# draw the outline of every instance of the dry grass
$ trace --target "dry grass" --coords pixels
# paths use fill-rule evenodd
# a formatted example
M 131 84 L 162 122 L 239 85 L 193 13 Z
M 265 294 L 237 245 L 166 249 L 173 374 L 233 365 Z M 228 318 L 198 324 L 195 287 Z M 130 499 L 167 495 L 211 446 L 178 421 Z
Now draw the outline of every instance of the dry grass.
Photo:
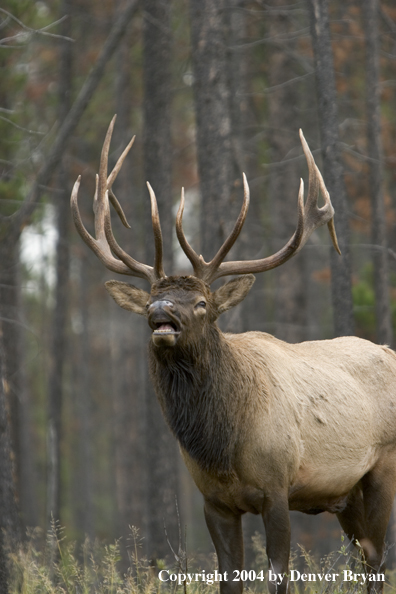
M 53 526 L 43 546 L 38 531 L 32 531 L 24 548 L 10 554 L 11 581 L 10 586 L 10 594 L 153 594 L 160 593 L 209 594 L 218 591 L 218 583 L 209 584 L 207 579 L 209 572 L 198 569 L 193 559 L 187 560 L 180 548 L 176 556 L 176 566 L 170 566 L 161 561 L 155 569 L 141 555 L 140 540 L 136 530 L 131 528 L 131 547 L 129 551 L 130 566 L 126 574 L 120 573 L 120 550 L 118 541 L 109 545 L 86 541 L 80 550 L 76 551 L 76 545 L 67 541 L 63 529 Z M 292 555 L 291 568 L 305 574 L 318 575 L 338 573 L 341 577 L 345 568 L 357 574 L 365 571 L 358 551 L 342 539 L 339 550 L 319 560 L 302 548 Z M 343 581 L 342 577 L 330 582 L 322 581 L 317 577 L 315 581 L 295 581 L 291 583 L 290 594 L 365 594 L 366 586 L 359 581 Z M 263 537 L 257 533 L 252 540 L 256 558 L 254 567 L 249 568 L 257 574 L 266 576 L 268 568 Z M 158 578 L 158 573 L 162 568 L 172 574 L 191 573 L 198 575 L 198 580 L 193 579 L 189 585 L 167 581 L 163 583 Z M 251 593 L 268 592 L 266 580 L 257 579 L 245 582 L 245 591 Z M 396 590 L 396 572 L 388 572 L 385 594 L 393 594 Z M 210 565 L 214 566 L 214 559 Z

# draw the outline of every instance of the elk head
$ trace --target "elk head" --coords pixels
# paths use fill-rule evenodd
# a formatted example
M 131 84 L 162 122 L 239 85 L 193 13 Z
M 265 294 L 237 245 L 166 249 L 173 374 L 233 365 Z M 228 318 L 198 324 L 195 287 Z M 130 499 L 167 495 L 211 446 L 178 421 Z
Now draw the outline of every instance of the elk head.
M 223 261 L 239 236 L 245 220 L 249 203 L 249 186 L 243 173 L 244 197 L 240 213 L 232 231 L 211 261 L 207 262 L 193 250 L 186 239 L 182 227 L 182 218 L 184 207 L 184 189 L 181 194 L 181 200 L 176 220 L 176 232 L 180 245 L 191 263 L 194 271 L 194 276 L 166 276 L 163 268 L 162 257 L 163 250 L 161 229 L 156 198 L 153 190 L 147 181 L 151 201 L 152 223 L 155 246 L 154 267 L 136 261 L 119 246 L 112 232 L 109 200 L 115 209 L 124 225 L 129 227 L 123 211 L 112 190 L 113 183 L 133 143 L 133 138 L 120 157 L 111 173 L 107 176 L 109 147 L 115 120 L 115 115 L 108 129 L 102 150 L 99 173 L 96 177 L 96 186 L 93 209 L 95 216 L 95 239 L 90 235 L 83 225 L 78 208 L 77 199 L 81 176 L 76 180 L 71 197 L 71 207 L 76 228 L 82 238 L 108 269 L 118 273 L 146 279 L 151 285 L 151 294 L 130 284 L 118 281 L 107 281 L 106 288 L 121 307 L 146 317 L 152 330 L 152 342 L 159 347 L 172 347 L 186 343 L 187 328 L 189 340 L 202 332 L 204 327 L 214 322 L 220 314 L 235 306 L 245 298 L 255 279 L 252 274 L 269 270 L 279 266 L 288 260 L 300 250 L 315 229 L 327 223 L 334 247 L 340 254 L 333 221 L 334 210 L 323 179 L 301 130 L 300 136 L 309 171 L 309 185 L 307 199 L 304 204 L 304 183 L 301 179 L 298 197 L 298 218 L 297 227 L 292 237 L 283 248 L 273 255 L 262 259 L 247 261 Z M 228 282 L 213 293 L 209 285 L 221 276 L 242 275 Z M 323 195 L 324 205 L 319 209 L 317 202 L 320 189 Z

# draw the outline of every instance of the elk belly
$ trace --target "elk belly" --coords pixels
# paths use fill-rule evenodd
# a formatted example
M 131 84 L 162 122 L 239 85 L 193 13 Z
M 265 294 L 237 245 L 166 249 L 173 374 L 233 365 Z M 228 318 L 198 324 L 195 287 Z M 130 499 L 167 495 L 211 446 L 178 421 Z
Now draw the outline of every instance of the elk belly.
M 345 463 L 341 466 L 329 461 L 321 467 L 312 463 L 301 466 L 295 480 L 289 489 L 289 501 L 290 509 L 314 514 L 326 511 L 333 513 L 338 513 L 343 510 L 346 504 L 348 495 L 358 484 L 360 480 L 372 467 L 378 459 L 378 454 L 375 448 L 371 447 L 365 452 L 355 452 L 355 464 L 349 464 Z

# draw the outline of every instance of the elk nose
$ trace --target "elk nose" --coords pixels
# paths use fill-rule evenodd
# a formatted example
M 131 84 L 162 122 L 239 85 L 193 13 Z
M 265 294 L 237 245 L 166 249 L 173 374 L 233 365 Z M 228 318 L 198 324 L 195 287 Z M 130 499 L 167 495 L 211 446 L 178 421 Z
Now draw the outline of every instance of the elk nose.
M 159 309 L 163 309 L 167 307 L 167 308 L 172 309 L 174 308 L 174 303 L 168 300 L 158 300 L 160 301 L 156 301 L 149 306 L 148 311 L 151 314 L 155 311 Z

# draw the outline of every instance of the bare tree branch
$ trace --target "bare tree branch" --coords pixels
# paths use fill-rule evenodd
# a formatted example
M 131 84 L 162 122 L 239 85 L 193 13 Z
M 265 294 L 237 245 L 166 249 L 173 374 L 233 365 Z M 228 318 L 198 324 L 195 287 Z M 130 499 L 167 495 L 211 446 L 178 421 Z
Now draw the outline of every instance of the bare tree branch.
M 16 22 L 24 31 L 29 33 L 32 35 L 40 35 L 49 36 L 54 38 L 66 40 L 74 43 L 74 39 L 60 35 L 47 32 L 48 29 L 57 25 L 61 23 L 67 16 L 64 17 L 40 29 L 34 29 L 26 25 L 11 13 L 4 9 L 0 7 L 0 12 L 7 16 L 8 20 L 12 20 Z M 7 38 L 3 38 L 0 42 L 1 45 L 8 41 L 14 40 L 21 36 L 21 33 L 19 33 Z
M 42 187 L 48 185 L 52 176 L 60 162 L 65 151 L 67 143 L 77 126 L 103 75 L 105 67 L 125 32 L 130 21 L 140 5 L 140 0 L 130 0 L 125 9 L 116 18 L 101 52 L 95 64 L 87 78 L 70 111 L 61 126 L 50 150 L 46 161 L 39 171 L 30 191 L 20 209 L 12 215 L 7 217 L 2 216 L 2 239 L 12 233 L 17 239 L 22 230 L 29 220 L 36 206 Z
M 380 4 L 379 6 L 379 13 L 384 22 L 388 27 L 392 34 L 396 37 L 396 24 L 393 20 L 386 12 Z
M 42 136 L 46 135 L 42 132 L 33 130 L 30 130 L 20 126 L 8 118 L 6 118 L 2 116 L 0 116 L 0 120 L 1 120 L 11 125 L 20 130 L 29 134 L 34 134 Z

